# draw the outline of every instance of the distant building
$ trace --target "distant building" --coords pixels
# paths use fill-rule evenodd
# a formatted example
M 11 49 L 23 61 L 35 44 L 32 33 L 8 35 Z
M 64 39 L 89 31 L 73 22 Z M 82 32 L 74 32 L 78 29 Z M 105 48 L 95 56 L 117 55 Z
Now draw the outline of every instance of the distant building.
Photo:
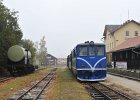
M 57 64 L 57 58 L 50 54 L 47 54 L 46 59 L 46 65 L 49 66 L 56 66 Z
M 127 21 L 121 25 L 105 25 L 104 33 L 103 33 L 105 45 L 106 45 L 107 59 L 108 64 L 111 63 L 112 59 L 112 55 L 111 51 L 118 46 L 124 42 L 130 39 L 131 38 L 137 37 L 140 36 L 140 23 L 137 22 L 133 20 L 129 20 Z
M 67 61 L 67 59 L 65 58 L 58 58 L 58 64 L 66 65 Z

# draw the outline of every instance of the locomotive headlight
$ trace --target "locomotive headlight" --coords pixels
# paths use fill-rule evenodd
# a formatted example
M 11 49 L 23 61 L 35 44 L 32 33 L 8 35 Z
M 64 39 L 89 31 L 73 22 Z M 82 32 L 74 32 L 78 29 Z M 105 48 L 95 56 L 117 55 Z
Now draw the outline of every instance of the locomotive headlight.
M 99 66 L 102 67 L 105 65 L 101 63 L 100 62 Z
M 83 75 L 85 72 L 84 70 L 81 71 Z
M 84 64 L 80 65 L 83 67 L 86 65 Z

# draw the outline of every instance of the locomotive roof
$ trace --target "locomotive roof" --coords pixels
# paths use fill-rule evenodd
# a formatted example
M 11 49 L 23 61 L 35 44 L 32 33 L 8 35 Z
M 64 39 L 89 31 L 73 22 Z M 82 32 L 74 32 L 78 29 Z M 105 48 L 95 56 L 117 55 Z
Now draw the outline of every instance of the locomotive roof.
M 82 46 L 95 45 L 106 45 L 103 43 L 96 43 L 92 44 L 88 43 L 81 43 L 76 46 Z
M 75 48 L 74 46 L 74 50 L 73 48 L 72 53 L 76 48 L 78 46 L 82 46 L 95 45 L 100 45 L 105 46 L 105 44 L 103 43 L 93 43 L 95 44 L 87 43 L 79 43 L 81 44 L 77 44 Z

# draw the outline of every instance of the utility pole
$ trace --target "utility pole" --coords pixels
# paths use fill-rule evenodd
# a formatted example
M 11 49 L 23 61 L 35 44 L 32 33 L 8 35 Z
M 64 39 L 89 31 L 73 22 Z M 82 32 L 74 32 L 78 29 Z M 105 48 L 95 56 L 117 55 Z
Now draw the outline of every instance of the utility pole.
M 128 10 L 128 21 L 129 19 L 129 8 Z

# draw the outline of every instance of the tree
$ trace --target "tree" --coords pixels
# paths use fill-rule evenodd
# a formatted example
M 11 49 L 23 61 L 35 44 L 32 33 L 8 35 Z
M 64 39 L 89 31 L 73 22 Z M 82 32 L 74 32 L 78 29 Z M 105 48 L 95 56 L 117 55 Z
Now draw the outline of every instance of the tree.
M 40 41 L 39 45 L 40 47 L 39 48 L 38 57 L 37 57 L 41 65 L 44 65 L 46 62 L 47 49 L 46 46 L 45 36 L 44 35 Z
M 18 21 L 17 15 L 16 17 L 17 12 L 15 11 L 10 11 L 7 7 L 6 8 L 3 4 L 1 0 L 0 1 L 0 65 L 1 65 L 5 66 L 7 61 L 7 52 L 9 48 L 13 45 L 18 44 L 21 40 L 23 34 L 20 28 L 19 27 L 17 20 Z
M 21 43 L 21 44 L 23 47 L 31 52 L 31 62 L 33 63 L 34 62 L 34 58 L 36 53 L 36 48 L 34 46 L 34 42 L 28 39 L 23 39 Z

